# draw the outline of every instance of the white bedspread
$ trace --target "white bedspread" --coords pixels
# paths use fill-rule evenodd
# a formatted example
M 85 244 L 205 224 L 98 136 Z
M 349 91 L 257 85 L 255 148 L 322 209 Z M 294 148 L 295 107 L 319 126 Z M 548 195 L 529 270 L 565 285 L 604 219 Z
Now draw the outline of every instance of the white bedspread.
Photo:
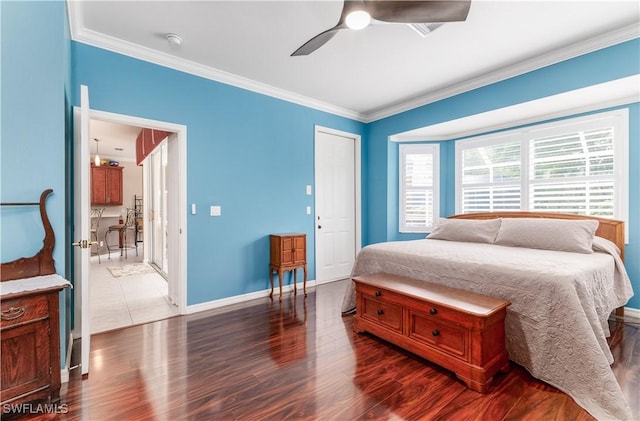
M 633 294 L 630 281 L 613 243 L 596 237 L 593 254 L 587 254 L 520 248 L 477 243 L 466 243 L 426 239 L 375 244 L 362 249 L 358 254 L 352 276 L 380 272 L 387 272 L 507 299 L 513 304 L 507 309 L 506 328 L 506 346 L 511 360 L 525 367 L 533 376 L 554 386 L 568 394 L 582 407 L 599 420 L 626 420 L 631 418 L 630 409 L 610 367 L 613 357 L 606 341 L 609 334 L 607 319 L 614 309 L 624 305 Z M 355 295 L 352 281 L 345 294 L 342 311 L 349 311 L 355 307 Z

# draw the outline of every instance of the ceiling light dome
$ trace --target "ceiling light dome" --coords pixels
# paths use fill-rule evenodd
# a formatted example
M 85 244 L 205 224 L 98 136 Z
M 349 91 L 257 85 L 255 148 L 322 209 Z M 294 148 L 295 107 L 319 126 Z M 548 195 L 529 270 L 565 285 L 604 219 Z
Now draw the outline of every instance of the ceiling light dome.
M 172 33 L 168 33 L 167 35 L 166 33 L 166 38 L 169 44 L 173 46 L 179 46 L 181 45 L 183 40 L 182 39 L 179 35 Z
M 371 17 L 369 13 L 363 10 L 359 10 L 349 13 L 345 19 L 347 26 L 351 29 L 356 30 L 360 30 L 368 26 L 371 21 Z

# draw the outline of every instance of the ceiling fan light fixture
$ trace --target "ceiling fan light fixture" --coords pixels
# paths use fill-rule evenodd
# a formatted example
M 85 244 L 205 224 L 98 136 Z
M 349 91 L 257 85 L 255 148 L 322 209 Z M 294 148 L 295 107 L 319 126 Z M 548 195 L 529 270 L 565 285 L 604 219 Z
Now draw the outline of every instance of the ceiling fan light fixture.
M 371 21 L 371 17 L 369 13 L 363 10 L 357 10 L 352 12 L 347 15 L 345 21 L 347 26 L 351 29 L 355 30 L 359 30 L 363 29 L 369 25 Z

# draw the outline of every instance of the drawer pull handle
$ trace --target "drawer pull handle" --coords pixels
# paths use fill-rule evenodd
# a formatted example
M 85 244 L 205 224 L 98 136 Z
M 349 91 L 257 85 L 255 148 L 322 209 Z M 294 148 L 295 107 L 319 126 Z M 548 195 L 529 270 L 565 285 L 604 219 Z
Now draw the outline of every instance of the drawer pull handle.
M 380 297 L 382 295 L 380 291 L 376 291 L 375 294 L 376 297 Z
M 377 314 L 379 315 L 383 315 L 384 313 L 385 312 L 381 309 L 379 309 L 378 311 L 377 309 Z
M 435 329 L 437 330 L 433 330 L 432 333 L 433 336 L 439 336 L 440 334 L 439 330 Z
M 438 314 L 436 313 L 438 312 L 436 308 L 431 308 L 429 312 L 430 312 L 431 316 L 432 315 Z
M 5 320 L 7 321 L 16 319 L 24 315 L 25 313 L 25 308 L 23 307 L 12 307 L 7 310 L 0 313 L 0 320 Z

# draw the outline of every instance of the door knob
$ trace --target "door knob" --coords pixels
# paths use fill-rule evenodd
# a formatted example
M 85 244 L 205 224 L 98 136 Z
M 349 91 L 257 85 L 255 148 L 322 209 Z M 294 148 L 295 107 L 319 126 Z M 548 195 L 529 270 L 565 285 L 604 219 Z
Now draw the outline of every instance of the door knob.
M 321 229 L 323 227 L 320 225 L 318 225 L 318 229 Z
M 83 249 L 88 248 L 92 245 L 98 243 L 87 240 L 79 240 L 81 241 L 71 243 L 72 246 L 76 246 L 81 248 Z

